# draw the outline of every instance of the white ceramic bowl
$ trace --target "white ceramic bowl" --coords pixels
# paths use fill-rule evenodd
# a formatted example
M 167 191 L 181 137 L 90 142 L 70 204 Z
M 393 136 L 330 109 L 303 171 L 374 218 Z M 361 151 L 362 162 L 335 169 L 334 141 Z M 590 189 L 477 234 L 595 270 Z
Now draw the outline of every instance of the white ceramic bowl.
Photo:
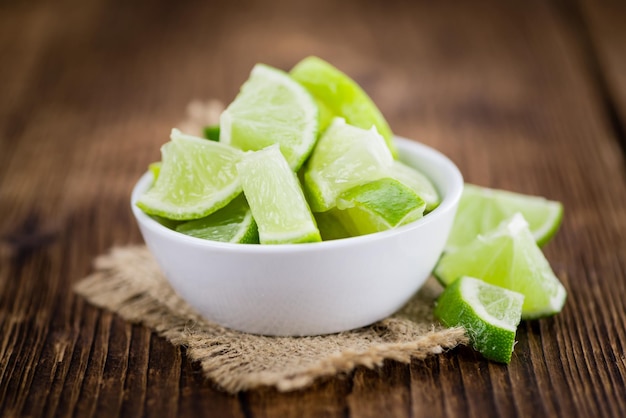
M 208 241 L 178 233 L 163 226 L 142 212 L 134 203 L 153 181 L 149 172 L 139 180 L 132 193 L 131 206 L 146 243 L 174 290 L 204 317 L 223 326 L 250 333 L 270 335 L 315 335 L 339 332 L 365 326 L 384 318 L 399 309 L 423 284 L 436 264 L 448 237 L 463 188 L 463 179 L 457 167 L 447 158 L 436 150 L 407 139 L 396 138 L 401 160 L 419 169 L 432 180 L 442 196 L 442 202 L 435 210 L 415 222 L 396 229 L 359 237 L 316 243 L 281 245 L 234 244 Z

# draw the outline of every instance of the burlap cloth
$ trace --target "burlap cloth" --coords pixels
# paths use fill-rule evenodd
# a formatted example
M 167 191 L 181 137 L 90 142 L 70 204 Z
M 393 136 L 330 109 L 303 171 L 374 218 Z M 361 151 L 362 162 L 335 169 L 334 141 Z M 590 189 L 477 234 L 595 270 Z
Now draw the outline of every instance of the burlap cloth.
M 200 363 L 204 374 L 230 393 L 262 386 L 272 386 L 283 392 L 303 388 L 320 378 L 349 372 L 359 365 L 371 368 L 379 366 L 387 359 L 407 363 L 414 359 L 423 359 L 468 342 L 462 328 L 442 328 L 432 317 L 433 302 L 442 289 L 432 277 L 403 309 L 392 316 L 367 327 L 331 335 L 308 337 L 273 337 L 253 335 L 227 329 L 204 319 L 180 298 L 169 285 L 149 251 L 143 246 L 113 248 L 110 253 L 96 258 L 93 273 L 76 284 L 74 290 L 94 305 L 111 310 L 130 322 L 143 324 L 176 345 L 185 347 L 188 358 Z M 188 106 L 186 119 L 178 126 L 185 132 L 199 134 L 202 127 L 216 122 L 223 107 L 218 101 L 195 102 Z

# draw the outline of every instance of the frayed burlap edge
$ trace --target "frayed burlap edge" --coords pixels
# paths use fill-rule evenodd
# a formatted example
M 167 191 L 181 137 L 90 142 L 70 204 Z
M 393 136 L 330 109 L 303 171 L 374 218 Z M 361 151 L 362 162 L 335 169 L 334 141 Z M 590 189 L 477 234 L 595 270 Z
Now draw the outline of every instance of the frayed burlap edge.
M 468 342 L 462 327 L 446 329 L 434 324 L 432 317 L 432 302 L 440 290 L 437 283 L 430 282 L 397 314 L 368 327 L 332 335 L 309 337 L 272 337 L 253 335 L 230 330 L 205 320 L 176 295 L 163 276 L 151 255 L 144 246 L 113 248 L 110 253 L 96 258 L 94 273 L 76 284 L 75 291 L 94 305 L 111 310 L 130 322 L 143 324 L 176 345 L 185 347 L 189 358 L 200 363 L 204 374 L 230 393 L 271 385 L 281 391 L 290 391 L 306 387 L 318 379 L 352 371 L 357 365 L 372 368 L 382 365 L 384 360 L 393 360 L 408 364 L 412 359 L 423 359 Z

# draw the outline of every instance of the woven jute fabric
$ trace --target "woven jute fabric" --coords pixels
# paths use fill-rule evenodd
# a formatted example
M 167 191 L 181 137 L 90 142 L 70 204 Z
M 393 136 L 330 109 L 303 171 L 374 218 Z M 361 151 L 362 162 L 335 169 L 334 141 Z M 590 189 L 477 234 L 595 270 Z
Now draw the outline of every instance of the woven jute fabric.
M 95 259 L 94 273 L 75 284 L 75 291 L 94 305 L 113 311 L 130 322 L 143 324 L 175 345 L 185 347 L 187 355 L 192 361 L 198 361 L 206 377 L 211 379 L 225 390 L 231 393 L 263 386 L 272 386 L 281 391 L 290 391 L 306 387 L 318 379 L 349 372 L 359 365 L 374 369 L 388 359 L 408 364 L 413 359 L 423 359 L 468 342 L 462 328 L 443 328 L 434 321 L 432 314 L 433 303 L 441 288 L 433 278 L 397 313 L 372 325 L 354 330 L 330 335 L 307 337 L 274 337 L 254 335 L 235 331 L 222 327 L 203 318 L 173 291 L 154 259 L 145 246 L 115 247 L 110 252 Z

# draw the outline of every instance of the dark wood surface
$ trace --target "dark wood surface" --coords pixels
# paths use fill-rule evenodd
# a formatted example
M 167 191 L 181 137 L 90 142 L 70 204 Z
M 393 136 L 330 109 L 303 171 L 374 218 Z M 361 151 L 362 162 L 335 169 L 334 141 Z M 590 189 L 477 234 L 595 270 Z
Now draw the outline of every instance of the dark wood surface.
M 363 417 L 560 416 L 569 417 L 626 416 L 626 172 L 626 3 L 618 0 L 429 2 L 393 1 L 222 1 L 205 2 L 62 0 L 45 2 L 0 0 L 0 414 L 7 416 L 70 416 Z M 157 159 L 170 130 L 183 116 L 186 103 L 195 98 L 217 98 L 229 103 L 256 61 L 286 69 L 308 54 L 320 55 L 352 75 L 377 102 L 396 133 L 437 148 L 455 160 L 468 182 L 550 197 L 565 203 L 565 218 L 560 232 L 544 251 L 570 293 L 565 309 L 557 317 L 522 323 L 512 362 L 508 367 L 488 362 L 466 347 L 408 365 L 391 362 L 376 370 L 358 369 L 349 375 L 321 381 L 309 389 L 285 394 L 266 388 L 232 396 L 219 391 L 180 350 L 141 326 L 130 325 L 111 313 L 94 308 L 72 293 L 71 285 L 90 272 L 92 259 L 112 246 L 142 242 L 129 210 L 129 191 L 148 163 Z

